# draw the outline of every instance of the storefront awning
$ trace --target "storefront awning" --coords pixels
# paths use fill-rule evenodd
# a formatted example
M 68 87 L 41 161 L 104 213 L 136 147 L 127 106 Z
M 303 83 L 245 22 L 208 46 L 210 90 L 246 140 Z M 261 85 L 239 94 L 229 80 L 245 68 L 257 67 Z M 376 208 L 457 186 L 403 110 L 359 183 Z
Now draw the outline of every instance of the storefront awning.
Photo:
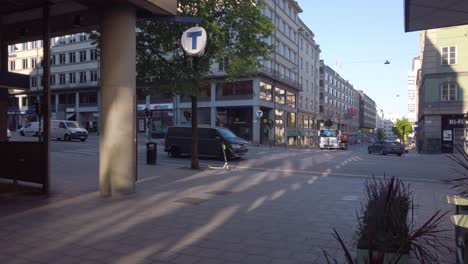
M 407 32 L 423 30 L 437 28 L 455 26 L 468 24 L 468 1 L 451 1 L 429 0 L 405 0 L 404 4 L 405 20 L 405 31 Z

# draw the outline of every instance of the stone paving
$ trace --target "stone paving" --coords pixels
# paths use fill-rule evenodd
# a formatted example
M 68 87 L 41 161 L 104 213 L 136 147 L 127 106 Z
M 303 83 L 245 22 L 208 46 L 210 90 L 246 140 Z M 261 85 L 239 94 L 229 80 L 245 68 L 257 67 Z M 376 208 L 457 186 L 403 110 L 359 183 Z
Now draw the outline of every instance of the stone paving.
M 325 177 L 297 172 L 279 171 L 266 171 L 236 168 L 229 172 L 209 170 L 192 171 L 178 164 L 159 164 L 155 173 L 154 167 L 139 164 L 139 173 L 143 176 L 137 185 L 137 192 L 129 196 L 117 198 L 99 198 L 97 191 L 97 179 L 80 181 L 80 176 L 94 171 L 97 161 L 91 161 L 65 177 L 58 177 L 68 170 L 61 159 L 54 162 L 54 192 L 50 198 L 33 195 L 25 195 L 10 197 L 0 196 L 0 263 L 163 263 L 168 264 L 253 263 L 257 264 L 268 263 L 276 264 L 285 263 L 326 263 L 322 253 L 323 249 L 342 260 L 337 243 L 330 233 L 334 227 L 353 249 L 351 241 L 356 227 L 356 210 L 360 210 L 364 178 L 329 175 Z M 453 209 L 442 203 L 442 197 L 450 192 L 450 186 L 432 181 L 410 181 L 417 205 L 415 218 L 419 223 L 438 209 Z M 454 256 L 447 256 L 439 263 L 454 263 Z M 444 225 L 448 229 L 453 229 L 447 218 Z M 447 237 L 453 238 L 453 232 L 448 232 Z M 448 239 L 447 244 L 453 243 L 453 239 Z

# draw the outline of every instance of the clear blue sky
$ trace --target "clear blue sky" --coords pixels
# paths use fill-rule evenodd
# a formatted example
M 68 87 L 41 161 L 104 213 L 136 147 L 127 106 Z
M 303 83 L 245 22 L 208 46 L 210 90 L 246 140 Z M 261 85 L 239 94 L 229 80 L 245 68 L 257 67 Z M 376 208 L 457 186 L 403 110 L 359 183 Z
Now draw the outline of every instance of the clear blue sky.
M 377 102 L 377 109 L 382 109 L 386 112 L 407 114 L 407 74 L 411 67 L 411 58 L 419 55 L 419 32 L 404 33 L 404 15 L 403 0 L 380 1 L 372 0 L 357 0 L 353 1 L 333 0 L 321 1 L 297 0 L 304 12 L 299 16 L 314 33 L 316 41 L 320 46 L 322 51 L 321 58 L 325 60 L 326 64 L 337 70 L 342 77 L 350 81 L 356 89 L 361 89 Z M 337 60 L 341 62 L 341 69 L 336 69 Z M 383 65 L 388 58 L 390 65 Z M 362 61 L 372 61 L 363 63 L 353 63 Z

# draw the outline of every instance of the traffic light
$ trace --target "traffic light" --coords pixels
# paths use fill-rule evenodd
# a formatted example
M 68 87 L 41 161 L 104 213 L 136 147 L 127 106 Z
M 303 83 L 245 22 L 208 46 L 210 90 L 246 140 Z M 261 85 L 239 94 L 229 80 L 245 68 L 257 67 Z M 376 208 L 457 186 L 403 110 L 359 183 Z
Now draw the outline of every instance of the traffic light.
M 146 108 L 145 110 L 145 114 L 147 118 L 153 117 L 152 116 L 152 111 L 150 109 Z
M 190 120 L 191 118 L 191 112 L 187 111 L 184 111 L 184 118 L 185 116 L 186 120 Z
M 41 106 L 38 100 L 37 99 L 34 103 L 35 111 L 37 115 L 41 115 Z

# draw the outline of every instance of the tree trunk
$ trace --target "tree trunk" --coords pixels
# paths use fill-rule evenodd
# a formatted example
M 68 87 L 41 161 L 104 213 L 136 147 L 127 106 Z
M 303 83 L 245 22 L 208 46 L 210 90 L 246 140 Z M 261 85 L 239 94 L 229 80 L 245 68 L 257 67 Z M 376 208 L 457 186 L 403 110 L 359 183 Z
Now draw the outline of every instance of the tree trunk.
M 199 169 L 198 150 L 198 129 L 197 131 L 198 123 L 198 111 L 197 100 L 197 96 L 191 96 L 191 100 L 192 106 L 191 110 L 191 115 L 192 137 L 192 143 L 191 164 L 191 169 Z

